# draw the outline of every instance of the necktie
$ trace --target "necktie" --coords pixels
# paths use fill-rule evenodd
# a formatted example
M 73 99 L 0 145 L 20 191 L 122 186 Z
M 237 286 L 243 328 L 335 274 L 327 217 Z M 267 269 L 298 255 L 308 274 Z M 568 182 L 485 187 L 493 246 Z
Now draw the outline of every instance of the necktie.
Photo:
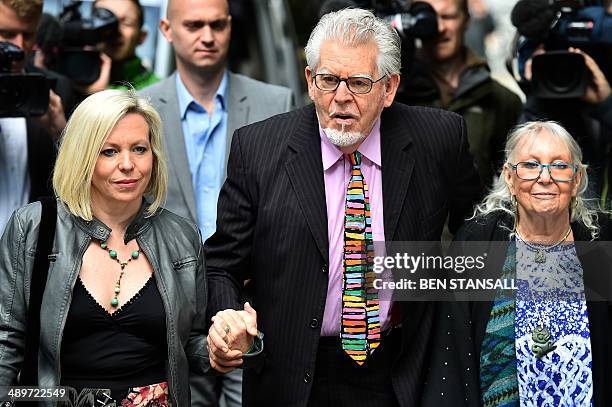
M 341 322 L 341 341 L 343 350 L 359 365 L 363 365 L 367 357 L 380 344 L 380 327 L 378 295 L 373 285 L 375 274 L 373 270 L 373 263 L 374 251 L 368 189 L 361 171 L 361 155 L 358 151 L 349 155 L 351 166 L 351 176 L 346 194 L 344 240 L 342 305 Z

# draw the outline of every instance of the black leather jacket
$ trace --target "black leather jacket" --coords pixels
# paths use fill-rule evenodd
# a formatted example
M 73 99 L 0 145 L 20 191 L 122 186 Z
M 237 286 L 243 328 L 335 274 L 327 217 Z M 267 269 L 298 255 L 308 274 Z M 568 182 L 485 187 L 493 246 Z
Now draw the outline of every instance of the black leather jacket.
M 210 367 L 206 346 L 206 326 L 205 315 L 207 292 L 201 239 L 197 227 L 192 223 L 164 209 L 160 209 L 153 216 L 145 217 L 144 207 L 128 227 L 125 240 L 136 238 L 140 247 L 151 263 L 166 314 L 168 352 L 167 357 L 167 377 L 172 405 L 186 407 L 190 405 L 189 370 L 208 374 Z M 70 214 L 58 201 L 57 228 L 52 252 L 48 279 L 42 301 L 39 364 L 39 386 L 56 386 L 60 384 L 60 352 L 63 332 L 75 283 L 80 271 L 83 255 L 92 239 L 105 240 L 112 230 L 98 220 L 87 222 Z M 17 210 L 13 215 L 0 242 L 0 385 L 15 385 L 23 354 L 29 289 L 37 242 L 41 211 L 41 203 L 35 202 Z

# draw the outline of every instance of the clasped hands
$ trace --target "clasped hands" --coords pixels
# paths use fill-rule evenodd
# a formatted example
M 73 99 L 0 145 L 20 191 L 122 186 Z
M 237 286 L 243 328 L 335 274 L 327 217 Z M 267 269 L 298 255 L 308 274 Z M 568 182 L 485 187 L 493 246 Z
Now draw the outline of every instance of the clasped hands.
M 208 352 L 211 366 L 216 370 L 222 373 L 227 373 L 242 365 L 243 362 L 242 357 L 252 347 L 254 340 L 258 333 L 257 324 L 257 313 L 247 301 L 244 306 L 244 310 L 239 311 L 231 309 L 220 311 L 211 319 L 213 323 L 210 328 L 207 339 Z

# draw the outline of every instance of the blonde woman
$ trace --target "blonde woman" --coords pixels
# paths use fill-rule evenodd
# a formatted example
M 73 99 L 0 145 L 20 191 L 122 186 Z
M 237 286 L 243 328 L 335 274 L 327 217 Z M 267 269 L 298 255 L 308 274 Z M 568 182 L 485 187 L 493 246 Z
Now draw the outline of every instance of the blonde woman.
M 42 297 L 38 383 L 45 386 L 64 385 L 74 387 L 78 392 L 85 388 L 108 388 L 118 406 L 167 405 L 190 406 L 188 370 L 206 371 L 209 367 L 205 339 L 206 288 L 200 235 L 197 226 L 159 207 L 166 192 L 167 178 L 159 116 L 147 101 L 128 91 L 108 90 L 90 96 L 76 109 L 67 125 L 60 148 L 53 178 L 53 185 L 57 198 L 57 223 L 46 287 Z M 41 215 L 41 203 L 34 203 L 15 211 L 0 242 L 0 385 L 15 384 L 23 357 L 29 289 Z

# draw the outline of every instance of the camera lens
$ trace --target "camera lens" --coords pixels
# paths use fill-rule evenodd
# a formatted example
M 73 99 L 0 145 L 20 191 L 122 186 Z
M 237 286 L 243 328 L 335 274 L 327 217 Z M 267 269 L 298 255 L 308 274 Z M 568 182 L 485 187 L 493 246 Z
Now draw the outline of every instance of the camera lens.
M 535 97 L 556 99 L 567 98 L 575 98 L 583 95 L 587 86 L 589 75 L 582 56 L 577 54 L 566 51 L 549 51 L 545 53 L 535 56 L 532 61 L 532 83 Z
M 548 73 L 546 77 L 547 86 L 551 91 L 559 93 L 568 93 L 577 87 L 580 82 L 580 77 L 575 74 L 579 72 L 581 67 L 578 60 L 572 59 L 563 61 L 558 61 L 564 63 L 558 65 L 555 63 L 546 68 Z

